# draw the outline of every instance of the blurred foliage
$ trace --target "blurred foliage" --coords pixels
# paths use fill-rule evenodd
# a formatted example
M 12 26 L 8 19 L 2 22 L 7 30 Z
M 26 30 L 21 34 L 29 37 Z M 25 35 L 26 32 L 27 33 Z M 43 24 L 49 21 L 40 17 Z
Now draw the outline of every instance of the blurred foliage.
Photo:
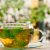
M 5 3 L 9 6 L 11 6 L 18 9 L 19 7 L 19 9 L 24 5 L 24 1 L 22 0 L 5 0 Z
M 50 16 L 50 9 L 49 7 L 47 12 Z
M 42 5 L 37 8 L 31 10 L 32 12 L 31 16 L 32 20 L 31 18 L 32 22 L 33 20 L 38 21 L 43 21 L 45 17 L 45 9 L 47 8 L 46 5 Z
M 19 9 L 24 5 L 24 1 L 22 0 L 4 0 L 4 4 L 0 4 L 0 17 L 2 17 L 7 11 L 10 6 L 14 8 L 14 10 L 15 12 L 15 9 Z

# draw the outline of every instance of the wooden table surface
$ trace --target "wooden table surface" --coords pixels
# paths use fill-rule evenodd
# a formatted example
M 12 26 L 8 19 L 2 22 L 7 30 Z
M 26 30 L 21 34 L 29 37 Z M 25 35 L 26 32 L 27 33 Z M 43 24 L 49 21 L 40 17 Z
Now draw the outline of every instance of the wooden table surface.
M 50 50 L 50 47 L 45 47 L 47 48 L 31 48 L 19 49 L 12 49 L 4 48 L 0 48 L 0 50 Z

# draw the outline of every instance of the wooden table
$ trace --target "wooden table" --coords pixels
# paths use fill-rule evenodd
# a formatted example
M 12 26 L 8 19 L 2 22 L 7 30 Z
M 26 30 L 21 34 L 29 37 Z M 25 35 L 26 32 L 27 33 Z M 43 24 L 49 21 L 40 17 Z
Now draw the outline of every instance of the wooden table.
M 48 48 L 28 48 L 22 49 L 18 49 L 6 48 L 0 48 L 0 50 L 50 50 L 50 47 L 46 47 Z

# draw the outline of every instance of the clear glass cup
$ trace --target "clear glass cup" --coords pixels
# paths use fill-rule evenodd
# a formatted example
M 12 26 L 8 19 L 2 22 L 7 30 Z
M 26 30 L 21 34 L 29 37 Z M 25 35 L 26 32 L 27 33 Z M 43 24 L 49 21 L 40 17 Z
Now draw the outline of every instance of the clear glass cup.
M 3 23 L 3 26 L 2 27 L 4 28 L 0 29 L 0 40 L 2 44 L 1 47 L 16 48 L 22 48 L 26 46 L 29 42 L 31 38 L 31 34 L 33 34 L 33 33 L 32 29 L 28 27 L 28 24 L 23 23 L 25 24 L 21 23 Z M 3 46 L 2 47 L 2 45 L 3 45 Z

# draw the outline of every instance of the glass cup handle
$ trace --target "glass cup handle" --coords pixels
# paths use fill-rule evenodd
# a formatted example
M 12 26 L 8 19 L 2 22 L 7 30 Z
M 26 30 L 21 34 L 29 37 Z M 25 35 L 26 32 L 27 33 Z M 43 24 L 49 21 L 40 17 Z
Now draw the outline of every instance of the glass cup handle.
M 38 40 L 38 42 L 42 41 L 46 34 L 45 32 L 39 29 L 38 31 L 42 34 L 42 36 L 40 40 Z

